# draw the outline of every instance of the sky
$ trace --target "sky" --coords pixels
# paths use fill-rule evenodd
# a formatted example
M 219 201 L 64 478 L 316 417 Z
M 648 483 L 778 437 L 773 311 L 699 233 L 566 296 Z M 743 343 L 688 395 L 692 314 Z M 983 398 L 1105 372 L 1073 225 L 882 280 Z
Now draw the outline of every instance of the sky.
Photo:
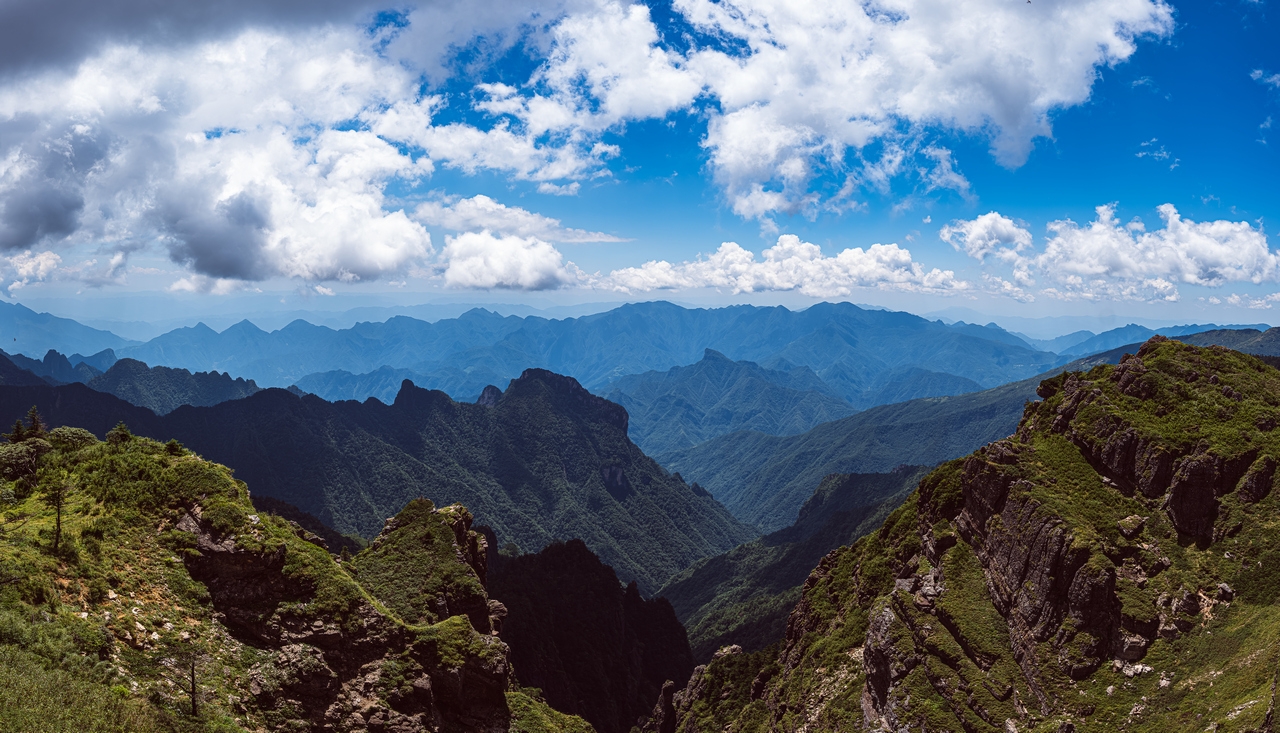
M 213 0 L 194 6 L 137 0 L 2 0 L 0 24 L 0 297 L 57 312 L 136 321 L 252 308 L 288 310 L 447 300 L 558 305 L 660 299 L 694 304 L 856 302 L 920 312 L 962 308 L 998 316 L 1094 315 L 1204 322 L 1267 322 L 1280 305 L 1280 265 L 1275 230 L 1280 218 L 1280 54 L 1273 1 L 1163 2 L 1156 0 L 813 0 L 678 0 L 645 4 L 591 0 L 428 2 Z

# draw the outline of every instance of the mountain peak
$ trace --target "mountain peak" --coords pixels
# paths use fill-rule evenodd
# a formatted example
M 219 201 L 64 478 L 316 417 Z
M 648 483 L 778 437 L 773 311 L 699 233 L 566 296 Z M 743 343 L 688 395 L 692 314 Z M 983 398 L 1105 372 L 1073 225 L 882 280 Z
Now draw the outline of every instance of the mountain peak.
M 705 348 L 703 360 L 706 361 L 718 361 L 731 362 L 732 360 L 721 352 L 710 348 Z
M 620 430 L 625 434 L 628 430 L 629 416 L 624 407 L 589 392 L 575 378 L 562 375 L 540 368 L 532 368 L 524 370 L 520 377 L 511 381 L 504 397 L 528 395 L 540 387 L 559 401 L 567 402 L 567 406 L 579 413 L 593 413 Z
M 487 385 L 483 390 L 476 403 L 485 406 L 494 406 L 502 396 L 502 390 L 494 385 Z

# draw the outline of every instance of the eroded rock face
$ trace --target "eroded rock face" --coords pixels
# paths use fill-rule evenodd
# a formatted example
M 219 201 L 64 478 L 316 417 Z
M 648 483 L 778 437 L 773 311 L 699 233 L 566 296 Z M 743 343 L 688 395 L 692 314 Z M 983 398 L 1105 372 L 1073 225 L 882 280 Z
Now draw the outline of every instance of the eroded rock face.
M 1200 350 L 1155 339 L 1119 366 L 1046 380 L 1015 435 L 937 468 L 875 534 L 826 556 L 806 581 L 773 666 L 736 719 L 715 710 L 731 694 L 710 684 L 728 668 L 715 660 L 671 699 L 679 730 L 734 730 L 767 723 L 767 729 L 810 732 L 834 730 L 1110 730 L 1122 719 L 1185 721 L 1222 693 L 1201 688 L 1194 712 L 1169 690 L 1191 669 L 1157 668 L 1169 658 L 1149 650 L 1176 638 L 1182 650 L 1218 637 L 1214 619 L 1255 594 L 1259 614 L 1272 613 L 1269 592 L 1247 591 L 1268 576 L 1261 548 L 1274 548 L 1274 484 L 1280 448 L 1270 437 L 1280 403 L 1280 378 L 1258 361 L 1220 350 Z M 1264 709 L 1254 679 L 1241 672 L 1239 706 L 1221 711 L 1240 730 L 1256 730 Z M 1226 661 L 1215 658 L 1203 679 L 1219 676 Z M 1243 650 L 1232 663 L 1248 667 L 1251 650 Z M 1176 714 L 1158 706 L 1184 705 Z
M 250 670 L 247 686 L 251 698 L 240 705 L 252 709 L 273 727 L 357 733 L 391 731 L 406 733 L 445 730 L 488 732 L 506 731 L 510 720 L 504 693 L 512 680 L 506 646 L 494 636 L 478 635 L 464 618 L 453 618 L 435 633 L 418 634 L 392 621 L 363 599 L 336 616 L 318 617 L 305 610 L 315 598 L 315 584 L 288 575 L 286 547 L 262 550 L 244 549 L 234 536 L 223 536 L 199 517 L 199 508 L 183 517 L 176 527 L 195 536 L 197 553 L 190 553 L 185 561 L 191 576 L 208 587 L 215 610 L 227 628 L 265 657 Z M 469 639 L 485 650 L 449 660 L 444 649 L 456 640 Z M 460 558 L 478 549 L 483 559 L 483 548 L 458 547 Z M 469 527 L 469 514 L 460 530 L 465 541 Z M 489 610 L 486 603 L 484 614 L 487 627 Z

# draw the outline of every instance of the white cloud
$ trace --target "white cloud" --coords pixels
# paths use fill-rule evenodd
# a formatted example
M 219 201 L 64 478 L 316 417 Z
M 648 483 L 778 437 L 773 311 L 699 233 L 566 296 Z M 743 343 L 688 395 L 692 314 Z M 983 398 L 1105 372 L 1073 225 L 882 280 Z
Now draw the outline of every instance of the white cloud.
M 761 260 L 734 242 L 726 242 L 714 253 L 702 259 L 678 264 L 662 261 L 650 261 L 639 267 L 614 270 L 606 283 L 623 292 L 648 291 L 662 289 L 713 288 L 735 292 L 796 291 L 815 297 L 848 296 L 857 288 L 871 287 L 942 292 L 966 290 L 969 284 L 956 279 L 952 271 L 928 270 L 912 259 L 910 251 L 893 244 L 875 244 L 867 249 L 850 248 L 830 257 L 824 256 L 817 245 L 802 241 L 794 235 L 782 235 L 774 246 L 763 251 Z
M 1096 220 L 1083 227 L 1070 220 L 1055 221 L 1048 225 L 1050 236 L 1043 254 L 1037 257 L 1037 266 L 1043 271 L 1092 278 L 1101 277 L 1131 281 L 1158 279 L 1193 285 L 1218 286 L 1228 282 L 1261 282 L 1275 280 L 1280 269 L 1277 255 L 1270 250 L 1264 233 L 1247 222 L 1213 221 L 1199 223 L 1183 219 L 1171 203 L 1157 207 L 1165 227 L 1148 233 L 1139 221 L 1124 226 L 1117 220 L 1113 206 L 1098 206 Z
M 180 292 L 224 295 L 243 290 L 255 290 L 249 284 L 241 280 L 222 278 L 213 278 L 198 274 L 193 274 L 176 280 L 166 288 L 168 292 Z
M 737 215 L 760 219 L 778 212 L 815 212 L 821 198 L 811 185 L 824 172 L 884 191 L 888 179 L 905 171 L 903 156 L 932 162 L 919 171 L 928 191 L 951 189 L 968 198 L 972 191 L 947 151 L 919 141 L 932 126 L 992 137 L 992 151 L 1005 166 L 1024 162 L 1036 137 L 1050 135 L 1052 112 L 1087 101 L 1099 68 L 1124 62 L 1135 52 L 1137 38 L 1172 33 L 1172 9 L 1161 0 L 1093 0 L 1062 6 L 1038 3 L 1030 8 L 1002 0 L 896 0 L 890 4 L 832 3 L 815 0 L 677 0 L 674 8 L 718 44 L 675 54 L 659 36 L 645 5 L 610 2 L 572 12 L 554 27 L 550 57 L 526 87 L 487 83 L 477 108 L 500 119 L 486 134 L 469 127 L 450 136 L 448 157 L 466 169 L 500 166 L 496 158 L 525 161 L 509 168 L 522 178 L 547 182 L 598 174 L 602 155 L 590 145 L 599 133 L 636 119 L 660 118 L 709 98 L 706 145 L 713 175 Z M 847 157 L 877 140 L 887 142 L 888 156 L 851 169 Z M 551 141 L 539 148 L 531 142 L 544 134 Z M 547 157 L 564 156 L 556 166 Z
M 968 221 L 958 220 L 944 226 L 940 231 L 941 239 L 971 257 L 981 261 L 988 255 L 1000 249 L 1010 249 L 1016 252 L 1030 247 L 1032 243 L 1031 232 L 1021 227 L 1011 219 L 993 211 Z
M 1250 73 L 1250 78 L 1263 84 L 1275 88 L 1280 89 L 1280 73 L 1272 74 L 1268 74 L 1261 69 L 1255 69 Z
M 720 105 L 707 137 L 713 167 L 739 213 L 759 211 L 766 204 L 793 209 L 810 193 L 804 183 L 817 165 L 840 171 L 845 150 L 897 135 L 897 124 L 932 125 L 993 136 L 993 152 L 1004 165 L 1018 166 L 1027 158 L 1034 138 L 1050 134 L 1050 113 L 1088 100 L 1098 67 L 1120 63 L 1133 55 L 1138 36 L 1169 34 L 1173 28 L 1171 7 L 1158 0 L 1097 0 L 1068 4 L 1024 4 L 993 0 L 962 2 L 910 0 L 873 4 L 783 0 L 677 0 L 676 7 L 704 31 L 748 45 L 745 57 L 714 49 L 697 51 L 687 66 L 702 78 Z
M 450 287 L 480 289 L 548 290 L 586 282 L 586 276 L 571 262 L 566 263 L 561 254 L 551 244 L 533 237 L 497 236 L 487 231 L 465 233 L 449 238 L 441 254 L 445 267 L 443 275 L 445 284 Z
M 127 251 L 159 238 L 175 260 L 189 265 L 195 273 L 218 279 L 254 280 L 280 275 L 311 280 L 375 279 L 432 254 L 429 234 L 401 211 L 388 211 L 384 188 L 391 179 L 415 180 L 431 172 L 430 159 L 411 157 L 371 131 L 334 128 L 392 100 L 416 94 L 412 75 L 358 49 L 359 33 L 325 30 L 292 37 L 254 31 L 192 48 L 148 52 L 115 46 L 66 73 L 53 71 L 0 89 L 0 119 L 39 118 L 52 134 L 81 144 L 88 166 L 65 165 L 56 200 L 71 202 L 56 219 L 26 225 L 31 234 L 16 247 L 77 232 L 80 240 L 114 243 Z M 10 179 L 18 169 L 40 163 L 39 139 L 11 151 Z M 10 196 L 0 181 L 0 196 Z
M 566 185 L 560 185 L 544 181 L 538 185 L 537 190 L 540 193 L 557 196 L 577 196 L 580 190 L 580 183 L 576 181 Z
M 888 192 L 895 177 L 916 175 L 924 192 L 951 190 L 968 199 L 974 194 L 950 151 L 931 142 L 937 128 L 991 137 L 993 153 L 1004 165 L 1020 165 L 1036 137 L 1050 134 L 1052 112 L 1087 101 L 1098 69 L 1132 57 L 1137 38 L 1172 32 L 1172 10 L 1161 0 L 1086 0 L 1068 5 L 1010 3 L 1005 0 L 892 0 L 887 3 L 832 3 L 810 0 L 677 0 L 673 7 L 712 41 L 662 39 L 646 6 L 606 0 L 555 0 L 533 6 L 508 0 L 447 1 L 406 11 L 407 25 L 369 30 L 351 25 L 294 25 L 183 36 L 202 40 L 155 45 L 96 43 L 80 52 L 78 66 L 54 66 L 0 83 L 0 250 L 93 245 L 119 263 L 104 265 L 98 284 L 121 281 L 128 253 L 159 244 L 192 272 L 172 287 L 212 292 L 232 286 L 218 283 L 290 276 L 312 283 L 397 277 L 427 266 L 435 252 L 426 229 L 387 192 L 415 186 L 442 167 L 470 174 L 491 171 L 556 195 L 578 195 L 585 180 L 605 175 L 622 149 L 601 139 L 632 122 L 689 110 L 691 120 L 706 120 L 705 144 L 711 173 L 735 212 L 776 232 L 775 213 L 848 210 L 857 187 Z M 598 235 L 491 211 L 492 222 L 477 222 L 496 241 L 520 240 L 530 263 L 549 261 L 542 244 Z M 497 83 L 481 67 L 521 42 L 545 59 L 528 79 Z M 423 93 L 423 77 L 439 82 L 465 47 L 469 74 L 485 80 L 471 94 Z M 825 175 L 845 179 L 834 198 L 814 182 Z M 485 287 L 527 287 L 527 280 L 501 276 Z M 861 276 L 833 276 L 832 293 Z M 923 288 L 924 271 L 898 283 Z
M 497 233 L 564 243 L 619 242 L 626 240 L 608 234 L 563 227 L 560 220 L 544 216 L 519 207 L 507 206 L 485 195 L 477 195 L 470 198 L 440 200 L 424 202 L 415 209 L 413 217 L 422 223 L 456 231 L 472 231 L 487 230 Z
M 7 288 L 10 293 L 15 292 L 34 281 L 38 282 L 43 281 L 53 275 L 61 264 L 62 258 L 56 253 L 49 251 L 42 252 L 24 252 L 7 258 L 9 267 L 12 271 L 13 280 Z
M 1178 301 L 1178 285 L 1218 287 L 1231 283 L 1280 281 L 1280 256 L 1270 250 L 1265 233 L 1249 223 L 1223 220 L 1196 222 L 1182 218 L 1172 203 L 1157 207 L 1164 226 L 1150 232 L 1138 218 L 1123 225 L 1116 217 L 1114 205 L 1097 206 L 1095 220 L 1084 226 L 1068 219 L 1048 223 L 1049 236 L 1041 253 L 1030 253 L 1031 233 L 994 211 L 970 221 L 951 222 L 939 235 L 958 249 L 980 260 L 989 254 L 1012 266 L 1018 285 L 1030 285 L 1032 270 L 1052 284 L 1041 292 L 1051 297 L 1063 298 Z

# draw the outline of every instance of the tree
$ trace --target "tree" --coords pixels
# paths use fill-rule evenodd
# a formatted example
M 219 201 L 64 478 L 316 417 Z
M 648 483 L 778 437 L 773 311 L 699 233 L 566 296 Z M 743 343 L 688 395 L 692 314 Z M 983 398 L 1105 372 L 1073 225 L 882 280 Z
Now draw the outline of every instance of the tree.
M 23 442 L 26 438 L 26 429 L 20 417 L 15 423 L 11 433 L 2 434 L 10 443 L 15 444 Z
M 119 445 L 132 440 L 133 436 L 131 432 L 122 420 L 113 428 L 107 432 L 106 436 L 107 442 L 113 445 Z
M 209 655 L 203 648 L 198 634 L 187 632 L 176 634 L 170 632 L 163 638 L 160 665 L 173 673 L 163 675 L 180 689 L 188 699 L 192 718 L 198 716 L 200 693 L 199 681 L 205 662 Z
M 77 478 L 64 470 L 56 479 L 46 485 L 41 497 L 45 504 L 55 510 L 55 531 L 53 545 L 53 551 L 56 556 L 60 546 L 61 524 L 61 514 L 68 498 L 74 491 L 77 486 Z
M 46 433 L 46 426 L 38 411 L 37 406 L 33 405 L 27 413 L 27 422 L 29 426 L 26 432 L 25 439 L 37 438 L 44 438 Z

